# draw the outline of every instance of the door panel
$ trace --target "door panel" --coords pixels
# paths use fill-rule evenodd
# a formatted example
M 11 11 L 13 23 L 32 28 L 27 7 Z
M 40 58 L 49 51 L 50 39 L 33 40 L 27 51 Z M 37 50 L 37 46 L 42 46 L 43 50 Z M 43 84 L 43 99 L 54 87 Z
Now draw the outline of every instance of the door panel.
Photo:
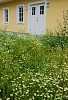
M 44 34 L 45 30 L 45 26 L 44 25 L 45 23 L 44 18 L 45 20 L 44 9 L 44 4 L 43 4 L 39 5 L 38 9 L 39 7 L 38 19 L 38 28 L 39 34 Z
M 30 17 L 29 22 L 29 32 L 34 34 L 41 35 L 39 34 L 44 34 L 45 29 L 44 22 L 45 24 L 44 18 L 45 20 L 45 8 L 44 4 L 38 4 L 36 5 L 31 5 L 30 8 L 30 14 L 29 19 Z
M 36 34 L 37 28 L 36 18 L 37 14 L 37 6 L 30 6 L 30 32 Z

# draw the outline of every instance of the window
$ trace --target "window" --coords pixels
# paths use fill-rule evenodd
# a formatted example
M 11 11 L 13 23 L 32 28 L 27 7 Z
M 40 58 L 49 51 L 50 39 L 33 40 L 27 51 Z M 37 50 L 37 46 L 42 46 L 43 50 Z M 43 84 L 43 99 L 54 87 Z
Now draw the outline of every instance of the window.
M 4 23 L 8 23 L 9 21 L 9 12 L 8 8 L 4 8 L 3 11 L 3 21 Z
M 32 15 L 35 15 L 35 12 L 36 8 L 34 7 L 32 7 Z
M 23 5 L 19 5 L 18 7 L 17 5 L 17 23 L 23 23 L 24 19 L 24 12 Z
M 44 6 L 40 6 L 40 15 L 44 14 Z

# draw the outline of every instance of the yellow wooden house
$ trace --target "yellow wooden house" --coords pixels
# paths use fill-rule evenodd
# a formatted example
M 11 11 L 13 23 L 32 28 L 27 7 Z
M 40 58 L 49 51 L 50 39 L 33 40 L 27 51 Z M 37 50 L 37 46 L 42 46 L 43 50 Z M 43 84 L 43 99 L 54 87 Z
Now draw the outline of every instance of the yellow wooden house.
M 63 15 L 63 11 L 64 11 L 68 10 L 68 0 L 0 0 L 0 29 L 6 27 L 6 31 L 21 32 L 25 33 L 40 34 L 45 34 L 45 33 L 47 29 L 51 30 L 55 28 L 57 28 L 58 24 L 57 20 L 60 20 L 62 22 Z

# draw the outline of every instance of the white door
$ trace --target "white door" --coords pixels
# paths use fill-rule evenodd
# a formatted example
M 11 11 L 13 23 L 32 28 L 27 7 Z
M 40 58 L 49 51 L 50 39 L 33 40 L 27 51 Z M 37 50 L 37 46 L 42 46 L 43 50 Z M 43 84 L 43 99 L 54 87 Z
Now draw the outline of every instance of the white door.
M 29 10 L 30 10 L 29 13 L 29 32 L 33 34 L 40 35 L 44 34 L 45 30 L 45 4 L 37 4 L 35 5 L 30 5 Z

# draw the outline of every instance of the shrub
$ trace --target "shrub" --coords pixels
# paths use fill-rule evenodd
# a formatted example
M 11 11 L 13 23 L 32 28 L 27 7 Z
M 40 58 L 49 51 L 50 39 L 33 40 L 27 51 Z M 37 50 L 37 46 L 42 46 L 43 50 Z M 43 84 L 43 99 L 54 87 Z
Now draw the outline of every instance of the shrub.
M 0 98 L 2 98 L 2 100 L 40 100 L 64 100 L 68 99 L 68 61 L 68 44 L 67 44 L 68 39 L 66 36 L 64 40 L 63 39 L 64 44 L 64 48 L 63 50 L 61 45 L 62 37 L 50 36 L 44 36 L 40 37 L 36 36 L 30 36 L 22 37 L 22 38 L 15 35 L 8 35 L 4 33 L 2 34 L 0 34 Z

